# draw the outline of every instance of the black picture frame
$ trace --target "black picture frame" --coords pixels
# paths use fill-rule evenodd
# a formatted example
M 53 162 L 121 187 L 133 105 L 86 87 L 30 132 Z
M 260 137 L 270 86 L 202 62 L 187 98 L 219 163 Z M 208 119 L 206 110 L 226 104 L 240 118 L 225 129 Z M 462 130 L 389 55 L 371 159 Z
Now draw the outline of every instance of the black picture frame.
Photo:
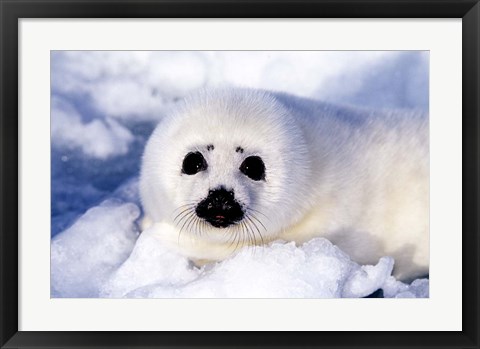
M 1 158 L 0 245 L 0 348 L 88 347 L 93 348 L 122 347 L 134 348 L 147 347 L 279 347 L 358 348 L 362 347 L 407 348 L 479 348 L 479 241 L 478 210 L 479 120 L 480 76 L 479 72 L 480 36 L 480 5 L 476 0 L 249 0 L 64 0 L 0 0 L 1 30 L 0 51 L 1 55 L 0 74 L 2 81 L 0 99 Z M 462 198 L 463 211 L 462 254 L 463 271 L 462 316 L 463 330 L 458 332 L 231 332 L 32 332 L 18 331 L 18 103 L 18 20 L 22 18 L 133 18 L 203 18 L 246 18 L 462 18 L 463 133 L 462 140 L 463 181 Z

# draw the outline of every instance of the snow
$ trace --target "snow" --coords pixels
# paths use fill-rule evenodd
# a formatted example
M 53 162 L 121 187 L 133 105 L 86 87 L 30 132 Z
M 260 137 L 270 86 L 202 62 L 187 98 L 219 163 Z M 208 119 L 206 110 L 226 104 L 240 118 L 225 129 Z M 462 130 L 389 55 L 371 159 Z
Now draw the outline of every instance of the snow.
M 74 107 L 56 97 L 52 98 L 51 117 L 52 121 L 51 136 L 52 142 L 57 146 L 69 149 L 79 148 L 85 155 L 101 159 L 114 155 L 123 155 L 127 153 L 130 144 L 133 140 L 133 136 L 129 130 L 110 117 L 103 120 L 95 119 L 89 122 L 82 122 L 80 114 L 76 111 Z
M 179 99 L 200 88 L 228 85 L 271 89 L 353 106 L 380 108 L 407 108 L 428 110 L 429 52 L 399 51 L 274 51 L 204 51 L 51 51 L 51 82 L 52 199 L 51 292 L 53 297 L 173 297 L 206 298 L 213 297 L 300 298 L 364 297 L 382 288 L 384 297 L 429 297 L 429 279 L 420 279 L 408 284 L 397 281 L 391 274 L 394 262 L 389 256 L 382 257 L 375 266 L 360 266 L 326 240 L 316 239 L 297 247 L 293 243 L 275 242 L 268 246 L 245 249 L 230 259 L 199 268 L 194 266 L 186 259 L 167 250 L 147 231 L 140 234 L 138 220 L 142 215 L 138 192 L 138 173 L 144 145 L 155 125 Z
M 53 297 L 90 297 L 98 294 L 97 290 L 104 283 L 111 273 L 122 262 L 127 259 L 135 243 L 138 233 L 133 222 L 139 216 L 140 211 L 136 205 L 130 203 L 124 204 L 107 200 L 102 205 L 91 208 L 71 227 L 51 240 L 51 293 Z
M 408 285 L 395 280 L 391 275 L 394 263 L 391 257 L 382 257 L 376 265 L 361 266 L 352 261 L 349 256 L 325 239 L 316 238 L 298 247 L 292 242 L 276 241 L 267 246 L 244 248 L 234 256 L 224 261 L 208 264 L 200 268 L 195 266 L 186 258 L 167 249 L 154 234 L 147 230 L 138 235 L 136 220 L 139 216 L 139 207 L 130 203 L 124 204 L 114 201 L 108 201 L 89 210 L 70 228 L 52 240 L 52 297 L 158 298 L 314 298 L 365 297 L 382 288 L 386 297 L 428 297 L 428 279 L 419 279 Z

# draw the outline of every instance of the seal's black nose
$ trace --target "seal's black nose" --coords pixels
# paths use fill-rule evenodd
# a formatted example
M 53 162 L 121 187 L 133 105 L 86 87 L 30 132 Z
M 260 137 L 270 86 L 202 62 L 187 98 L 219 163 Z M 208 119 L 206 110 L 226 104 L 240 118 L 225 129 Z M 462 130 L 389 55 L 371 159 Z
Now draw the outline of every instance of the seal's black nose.
M 228 191 L 223 187 L 218 188 L 220 189 L 210 190 L 208 196 L 197 205 L 196 210 L 197 216 L 205 220 L 215 227 L 220 228 L 224 228 L 239 221 L 243 218 L 244 214 L 240 204 L 235 199 L 233 190 Z

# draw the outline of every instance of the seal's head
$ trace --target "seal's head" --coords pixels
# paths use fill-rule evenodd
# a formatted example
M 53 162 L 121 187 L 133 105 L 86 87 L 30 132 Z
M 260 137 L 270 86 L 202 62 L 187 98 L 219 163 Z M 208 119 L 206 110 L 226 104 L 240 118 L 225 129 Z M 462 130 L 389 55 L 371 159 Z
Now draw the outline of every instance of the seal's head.
M 310 172 L 307 149 L 302 132 L 291 116 L 288 107 L 277 101 L 273 95 L 263 91 L 244 89 L 203 91 L 187 98 L 159 124 L 147 144 L 142 163 L 140 186 L 142 202 L 147 215 L 153 223 L 168 222 L 177 226 L 180 234 L 191 234 L 208 241 L 224 242 L 237 240 L 241 244 L 255 244 L 274 239 L 278 233 L 299 219 L 307 204 L 308 182 Z

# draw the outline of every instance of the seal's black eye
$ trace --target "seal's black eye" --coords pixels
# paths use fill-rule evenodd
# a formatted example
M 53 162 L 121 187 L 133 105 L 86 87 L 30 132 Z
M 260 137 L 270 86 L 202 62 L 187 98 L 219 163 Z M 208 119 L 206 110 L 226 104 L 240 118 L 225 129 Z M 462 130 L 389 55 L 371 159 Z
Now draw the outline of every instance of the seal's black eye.
M 243 162 L 240 167 L 240 171 L 253 180 L 257 181 L 261 180 L 265 180 L 265 166 L 263 160 L 258 156 L 251 156 L 246 158 Z
M 184 173 L 188 175 L 193 175 L 201 171 L 202 171 L 206 170 L 208 166 L 206 161 L 202 154 L 199 152 L 189 152 L 185 157 L 183 161 L 182 168 L 182 173 Z

